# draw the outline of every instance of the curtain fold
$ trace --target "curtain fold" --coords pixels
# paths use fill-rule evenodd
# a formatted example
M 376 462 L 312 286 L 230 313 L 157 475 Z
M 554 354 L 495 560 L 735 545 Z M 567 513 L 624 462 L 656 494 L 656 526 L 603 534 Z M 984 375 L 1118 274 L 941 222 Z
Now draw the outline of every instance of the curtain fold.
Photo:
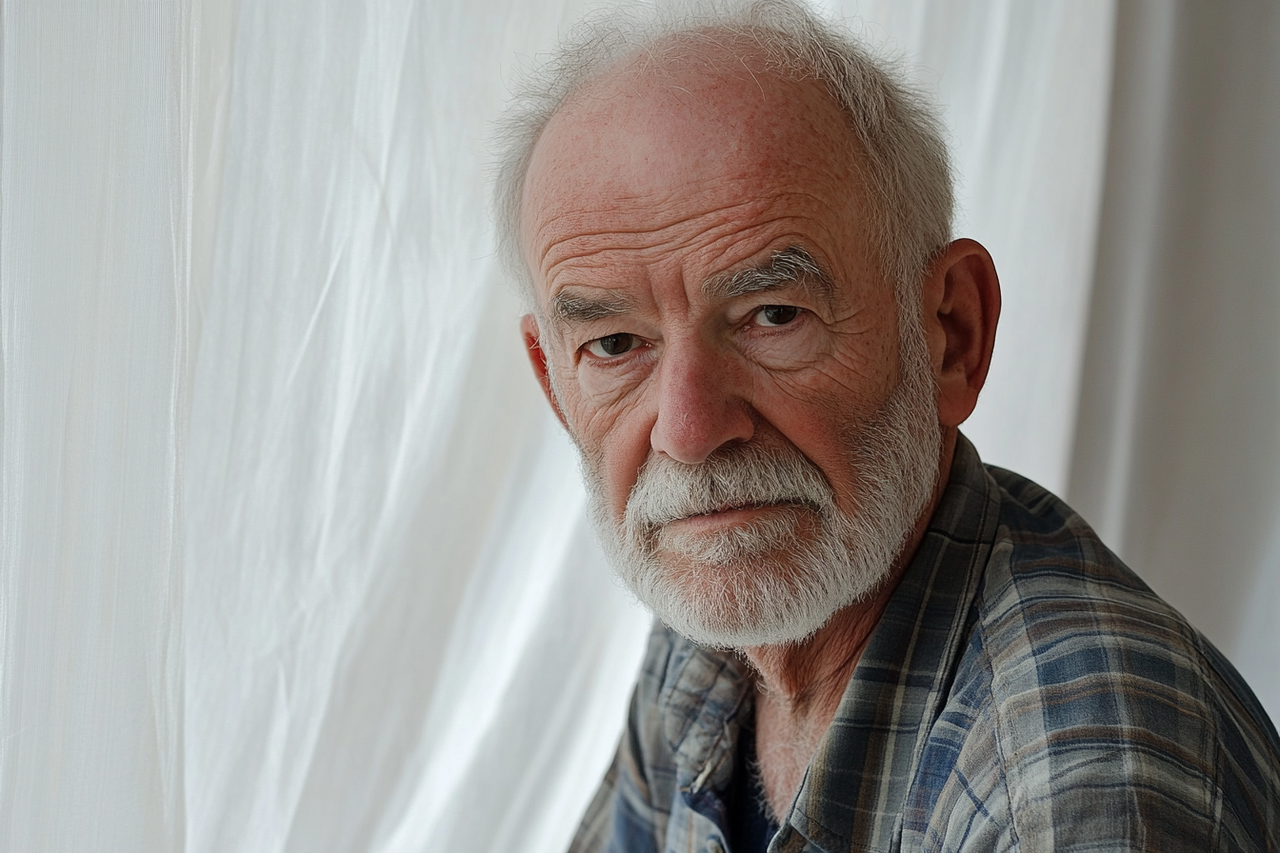
M 1280 8 L 1275 4 L 1126 1 L 1118 6 L 1116 64 L 1098 252 L 1068 497 L 1119 554 L 1225 652 L 1241 670 L 1275 718 L 1280 713 L 1280 476 L 1280 342 L 1273 331 L 1280 319 Z
M 0 158 L 0 630 L 0 848 L 7 850 L 177 849 L 183 834 L 183 517 L 180 485 L 187 394 L 190 153 L 191 20 L 182 4 L 7 3 L 3 8 Z
M 574 457 L 526 371 L 516 335 L 517 303 L 497 272 L 486 206 L 487 138 L 504 90 L 503 65 L 554 40 L 560 7 L 507 3 L 241 4 L 227 43 L 228 92 L 217 204 L 206 227 L 216 234 L 193 384 L 186 490 L 188 850 L 292 850 L 553 849 L 561 845 L 617 732 L 618 712 L 598 696 L 625 697 L 647 620 L 611 583 L 585 530 Z
M 584 0 L 330 0 L 4 4 L 0 15 L 0 849 L 55 851 L 562 850 L 615 746 L 649 619 L 612 580 L 587 527 L 575 455 L 527 371 L 516 328 L 520 308 L 497 267 L 486 203 L 490 132 L 515 72 L 588 7 Z M 1240 666 L 1273 714 L 1280 714 L 1280 623 L 1280 347 L 1268 331 L 1279 314 L 1280 13 L 1242 3 L 827 0 L 818 4 L 891 56 L 942 106 L 959 175 L 960 233 L 989 245 L 1006 300 L 990 382 L 966 431 L 984 456 L 1062 491 L 1155 588 L 1187 612 Z

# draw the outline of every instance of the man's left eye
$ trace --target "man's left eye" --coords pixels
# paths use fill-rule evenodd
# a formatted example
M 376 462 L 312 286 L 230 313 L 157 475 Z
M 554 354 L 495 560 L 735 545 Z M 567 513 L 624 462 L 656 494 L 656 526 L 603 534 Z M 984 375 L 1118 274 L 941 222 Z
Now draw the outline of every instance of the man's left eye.
M 800 309 L 794 306 L 778 305 L 767 305 L 761 307 L 755 315 L 755 320 L 759 326 L 780 326 L 792 322 L 798 315 Z

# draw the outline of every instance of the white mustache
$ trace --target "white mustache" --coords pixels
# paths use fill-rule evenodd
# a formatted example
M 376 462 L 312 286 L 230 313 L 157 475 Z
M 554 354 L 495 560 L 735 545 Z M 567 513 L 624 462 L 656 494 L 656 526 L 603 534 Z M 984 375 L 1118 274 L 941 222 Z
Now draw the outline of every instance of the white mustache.
M 688 465 L 663 456 L 651 456 L 640 471 L 627 503 L 626 522 L 631 529 L 643 537 L 651 536 L 664 524 L 681 519 L 729 509 L 781 504 L 802 505 L 824 514 L 835 509 L 835 497 L 832 489 L 816 466 L 793 447 L 747 443 L 719 448 L 701 464 Z

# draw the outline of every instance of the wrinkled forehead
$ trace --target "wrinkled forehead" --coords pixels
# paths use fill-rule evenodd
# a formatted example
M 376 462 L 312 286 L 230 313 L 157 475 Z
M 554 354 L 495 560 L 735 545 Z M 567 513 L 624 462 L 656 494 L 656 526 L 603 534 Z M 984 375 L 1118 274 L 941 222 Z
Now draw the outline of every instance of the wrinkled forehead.
M 640 217 L 647 207 L 655 211 L 654 229 L 662 226 L 660 210 L 673 217 L 693 203 L 728 204 L 784 194 L 842 196 L 854 205 L 860 195 L 859 147 L 840 107 L 819 82 L 782 77 L 766 55 L 739 40 L 726 44 L 703 39 L 684 40 L 655 53 L 644 53 L 620 62 L 571 96 L 546 125 L 533 151 L 524 186 L 521 209 L 522 243 L 536 281 L 538 277 L 537 258 L 547 243 L 577 229 L 588 229 L 604 210 L 630 205 Z

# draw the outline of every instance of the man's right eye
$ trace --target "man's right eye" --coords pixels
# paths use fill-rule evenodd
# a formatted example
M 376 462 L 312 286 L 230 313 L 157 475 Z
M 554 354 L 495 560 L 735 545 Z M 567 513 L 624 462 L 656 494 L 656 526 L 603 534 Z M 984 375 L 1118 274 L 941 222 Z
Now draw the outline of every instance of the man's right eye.
M 637 336 L 627 333 L 618 333 L 593 340 L 586 344 L 586 349 L 595 357 L 607 359 L 622 355 L 638 346 Z

